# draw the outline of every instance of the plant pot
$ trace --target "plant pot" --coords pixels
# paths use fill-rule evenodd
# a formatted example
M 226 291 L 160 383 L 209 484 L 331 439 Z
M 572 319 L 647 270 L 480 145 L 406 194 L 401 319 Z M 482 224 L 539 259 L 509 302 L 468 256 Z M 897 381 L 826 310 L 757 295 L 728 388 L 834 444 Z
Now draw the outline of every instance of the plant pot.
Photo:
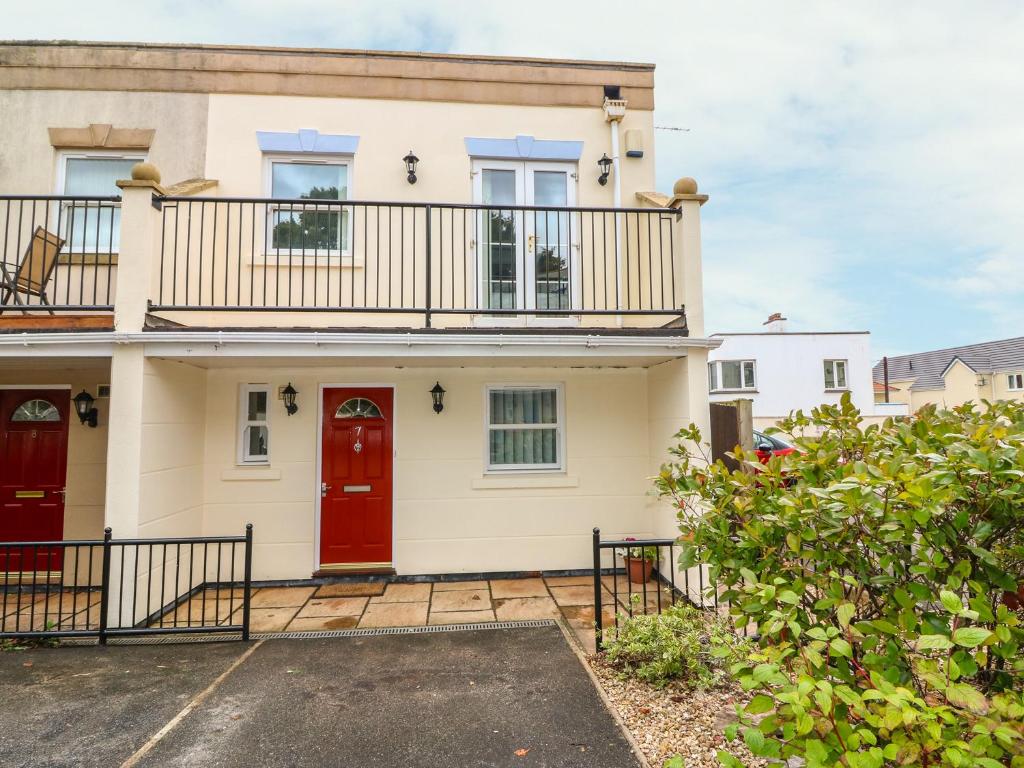
M 643 584 L 650 581 L 653 568 L 653 561 L 643 558 L 635 558 L 625 557 L 629 581 L 635 584 Z
M 1020 583 L 1016 592 L 1004 591 L 1002 601 L 1009 609 L 1014 611 L 1019 610 L 1024 606 L 1024 583 Z

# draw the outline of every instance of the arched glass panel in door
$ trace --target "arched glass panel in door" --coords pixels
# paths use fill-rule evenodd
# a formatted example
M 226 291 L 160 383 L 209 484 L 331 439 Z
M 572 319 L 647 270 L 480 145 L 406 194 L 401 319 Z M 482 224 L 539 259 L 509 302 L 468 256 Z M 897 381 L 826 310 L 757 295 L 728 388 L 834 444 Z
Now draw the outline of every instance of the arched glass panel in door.
M 11 422 L 60 422 L 60 415 L 58 409 L 51 403 L 42 399 L 33 399 L 24 403 L 17 408 L 12 415 Z
M 382 413 L 376 404 L 369 400 L 364 398 L 350 398 L 341 404 L 337 409 L 335 414 L 335 418 L 343 419 L 362 418 L 382 418 Z

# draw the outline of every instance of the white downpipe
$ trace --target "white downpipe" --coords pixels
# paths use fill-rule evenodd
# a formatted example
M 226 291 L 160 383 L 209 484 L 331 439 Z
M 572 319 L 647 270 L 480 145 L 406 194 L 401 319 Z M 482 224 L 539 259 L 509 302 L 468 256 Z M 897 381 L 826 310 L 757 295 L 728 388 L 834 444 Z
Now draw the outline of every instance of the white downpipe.
M 617 209 L 622 208 L 619 138 L 619 120 L 610 120 L 611 136 L 611 148 L 613 168 L 613 207 Z M 614 217 L 616 257 L 617 309 L 623 309 L 622 276 L 621 272 L 622 262 L 621 256 L 622 240 L 621 213 L 615 212 Z M 624 324 L 622 315 L 616 315 L 618 326 Z

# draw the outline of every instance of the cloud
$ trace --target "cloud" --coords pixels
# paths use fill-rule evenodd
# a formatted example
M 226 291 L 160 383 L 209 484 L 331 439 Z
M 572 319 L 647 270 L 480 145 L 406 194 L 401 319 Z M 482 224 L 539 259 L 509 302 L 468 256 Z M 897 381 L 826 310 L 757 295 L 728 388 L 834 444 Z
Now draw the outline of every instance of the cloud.
M 666 189 L 680 175 L 693 175 L 712 197 L 704 212 L 708 329 L 715 330 L 760 322 L 765 311 L 784 311 L 799 327 L 871 327 L 878 347 L 910 351 L 1009 335 L 1024 303 L 1024 215 L 1024 143 L 1020 139 L 1024 116 L 1024 6 L 1012 0 L 972 3 L 953 0 L 909 0 L 903 3 L 706 0 L 663 4 L 519 0 L 514 6 L 456 0 L 351 2 L 244 0 L 145 4 L 52 2 L 13 5 L 4 15 L 6 36 L 393 48 L 499 54 L 654 61 L 657 65 L 657 124 L 691 128 L 688 133 L 660 132 L 657 149 L 659 185 Z

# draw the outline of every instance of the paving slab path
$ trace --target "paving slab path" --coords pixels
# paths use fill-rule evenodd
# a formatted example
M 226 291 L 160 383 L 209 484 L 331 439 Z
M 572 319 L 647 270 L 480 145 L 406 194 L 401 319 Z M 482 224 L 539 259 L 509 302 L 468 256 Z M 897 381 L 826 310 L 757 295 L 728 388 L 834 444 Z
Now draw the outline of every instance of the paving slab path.
M 128 764 L 143 766 L 323 766 L 467 768 L 477 766 L 630 768 L 640 765 L 624 735 L 602 701 L 580 661 L 557 626 L 261 641 L 257 645 L 237 643 L 46 649 L 0 655 L 0 766 L 104 766 Z

